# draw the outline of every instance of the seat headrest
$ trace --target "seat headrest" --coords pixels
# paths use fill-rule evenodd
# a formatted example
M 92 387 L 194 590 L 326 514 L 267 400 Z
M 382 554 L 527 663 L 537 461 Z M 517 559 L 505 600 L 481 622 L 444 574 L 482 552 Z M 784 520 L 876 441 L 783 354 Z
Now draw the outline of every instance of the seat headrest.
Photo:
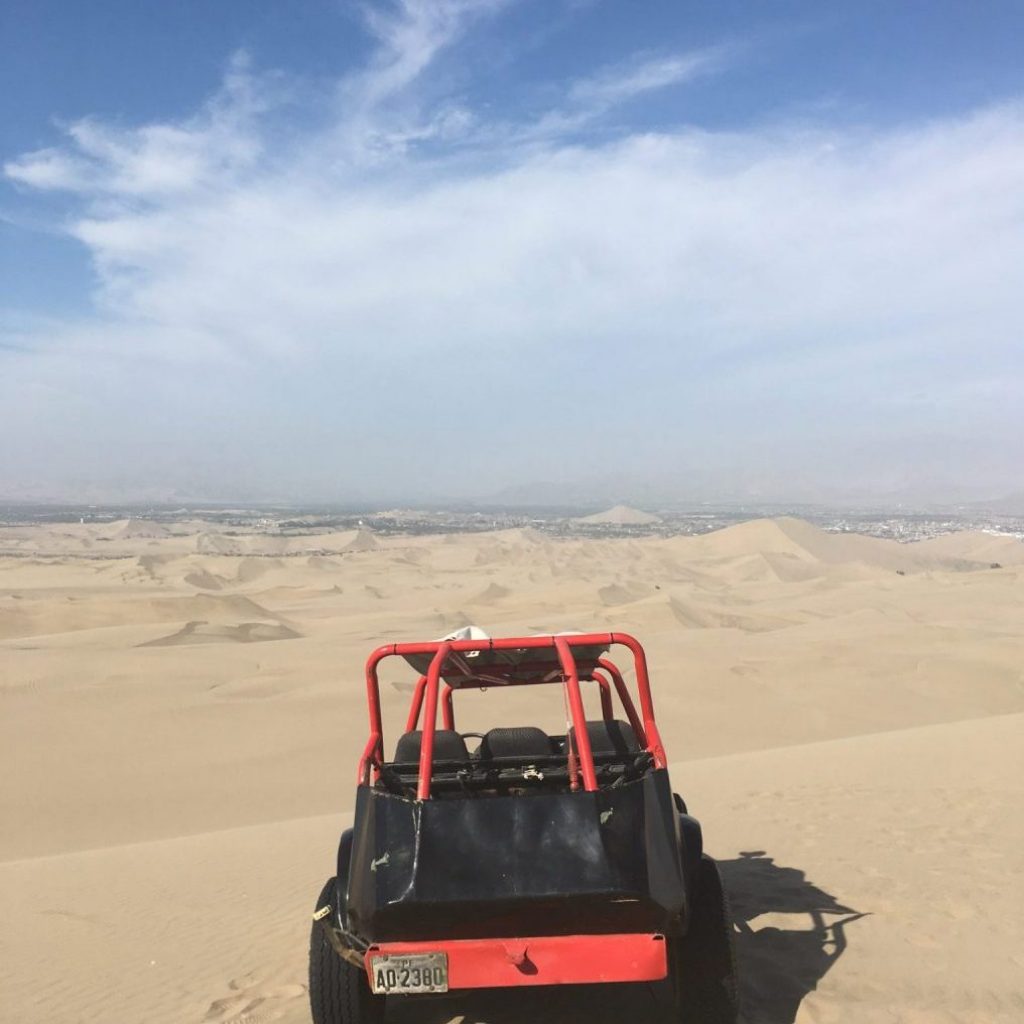
M 639 753 L 641 749 L 634 730 L 629 723 L 618 720 L 609 721 L 597 720 L 585 723 L 593 754 L 614 754 L 625 755 Z M 574 730 L 570 727 L 569 738 L 573 737 Z
M 463 762 L 468 760 L 468 751 L 463 737 L 457 732 L 453 730 L 437 729 L 434 735 L 433 757 L 435 761 L 456 761 Z M 395 748 L 394 763 L 419 763 L 422 746 L 422 730 L 414 730 L 399 737 Z
M 489 759 L 499 757 L 529 757 L 550 755 L 553 751 L 551 737 L 538 727 L 504 727 L 491 729 L 484 737 L 480 746 L 480 759 Z

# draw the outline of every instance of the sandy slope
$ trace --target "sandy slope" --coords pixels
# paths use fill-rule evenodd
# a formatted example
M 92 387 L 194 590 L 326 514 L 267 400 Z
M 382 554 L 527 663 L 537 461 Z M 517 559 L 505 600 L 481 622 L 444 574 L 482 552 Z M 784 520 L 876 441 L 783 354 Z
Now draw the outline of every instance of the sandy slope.
M 799 521 L 756 522 L 697 539 L 556 542 L 523 530 L 450 538 L 380 539 L 352 533 L 299 538 L 225 537 L 199 525 L 163 534 L 142 524 L 0 531 L 0 815 L 7 826 L 0 834 L 0 1019 L 23 1022 L 303 1021 L 303 963 L 309 906 L 330 864 L 366 728 L 359 667 L 367 650 L 381 640 L 432 635 L 472 619 L 496 632 L 587 627 L 629 629 L 647 642 L 675 783 L 700 817 L 734 894 L 748 1021 L 986 1022 L 1024 1020 L 1022 831 L 1024 756 L 1024 545 L 970 533 L 910 547 L 822 533 Z M 434 1005 L 419 1021 L 656 1020 L 647 990 Z M 556 728 L 561 710 L 502 693 L 506 717 Z M 408 699 L 406 679 L 388 673 L 383 688 L 394 722 Z M 487 696 L 460 708 L 464 730 L 494 723 Z

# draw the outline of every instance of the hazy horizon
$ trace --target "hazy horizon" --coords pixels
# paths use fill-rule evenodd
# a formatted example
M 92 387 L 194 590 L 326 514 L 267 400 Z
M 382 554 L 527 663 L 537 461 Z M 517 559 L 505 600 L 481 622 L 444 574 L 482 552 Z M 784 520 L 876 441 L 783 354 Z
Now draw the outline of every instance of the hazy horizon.
M 160 512 L 244 509 L 251 511 L 274 510 L 316 514 L 371 514 L 395 510 L 453 512 L 573 514 L 602 511 L 616 507 L 685 514 L 708 510 L 746 509 L 775 514 L 815 510 L 839 513 L 846 511 L 902 514 L 954 511 L 1024 515 L 1024 492 L 946 494 L 925 490 L 884 493 L 752 494 L 730 493 L 711 494 L 673 493 L 669 489 L 629 490 L 593 486 L 530 482 L 489 494 L 428 496 L 406 493 L 328 498 L 298 494 L 278 496 L 254 493 L 223 496 L 167 491 L 50 495 L 0 495 L 0 510 L 26 508 L 69 510 L 87 508 L 102 511 Z

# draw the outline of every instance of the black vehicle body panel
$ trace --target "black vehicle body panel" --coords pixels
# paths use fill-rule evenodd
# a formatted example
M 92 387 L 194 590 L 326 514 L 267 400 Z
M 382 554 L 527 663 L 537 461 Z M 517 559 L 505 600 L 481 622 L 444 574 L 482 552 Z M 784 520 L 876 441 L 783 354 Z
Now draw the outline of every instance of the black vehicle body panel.
M 593 792 L 529 793 L 457 797 L 419 801 L 365 785 L 358 788 L 353 836 L 339 850 L 339 889 L 347 878 L 344 928 L 364 942 L 512 936 L 641 932 L 679 934 L 684 928 L 690 860 L 700 860 L 700 826 L 678 813 L 666 770 L 651 770 L 638 779 Z

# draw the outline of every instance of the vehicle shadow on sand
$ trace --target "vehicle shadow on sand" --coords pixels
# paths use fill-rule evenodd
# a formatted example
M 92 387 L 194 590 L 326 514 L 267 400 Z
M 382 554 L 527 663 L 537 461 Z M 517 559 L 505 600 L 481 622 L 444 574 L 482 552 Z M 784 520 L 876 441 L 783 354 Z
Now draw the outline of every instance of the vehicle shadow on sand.
M 813 991 L 847 947 L 846 926 L 863 916 L 808 881 L 803 870 L 778 865 L 761 851 L 741 853 L 736 859 L 718 861 L 731 906 L 741 991 L 741 1020 L 746 1024 L 793 1024 L 804 996 Z M 672 1019 L 664 986 L 639 984 L 491 991 L 406 1006 L 392 999 L 387 1016 L 389 1024 L 575 1024 L 668 1024 Z
M 847 948 L 846 927 L 865 915 L 839 903 L 834 896 L 809 882 L 802 870 L 777 865 L 772 858 L 759 851 L 742 853 L 735 859 L 718 862 L 729 900 L 735 935 L 742 1010 L 741 1019 L 748 1024 L 793 1024 L 803 998 L 815 988 Z

